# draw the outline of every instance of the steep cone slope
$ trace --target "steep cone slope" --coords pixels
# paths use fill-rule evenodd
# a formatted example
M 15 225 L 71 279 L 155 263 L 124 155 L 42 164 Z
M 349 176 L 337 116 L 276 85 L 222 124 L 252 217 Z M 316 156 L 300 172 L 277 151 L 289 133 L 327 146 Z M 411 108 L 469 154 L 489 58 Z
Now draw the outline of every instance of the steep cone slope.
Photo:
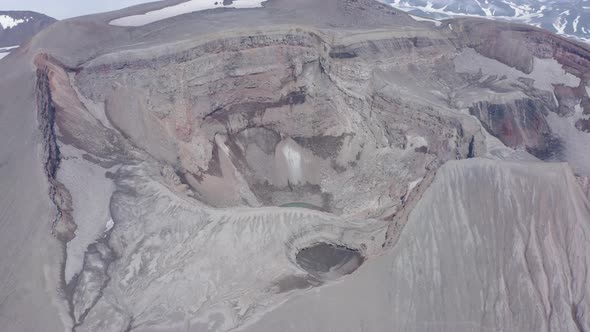
M 324 300 L 310 297 L 308 289 L 352 282 L 365 273 L 373 273 L 379 289 L 395 289 L 395 297 L 374 297 L 383 324 L 390 322 L 392 306 L 416 309 L 415 327 L 429 322 L 427 313 L 437 313 L 437 321 L 472 321 L 476 315 L 492 315 L 483 325 L 495 328 L 534 328 L 541 316 L 527 312 L 523 321 L 515 322 L 489 304 L 475 303 L 477 285 L 447 296 L 447 286 L 412 277 L 412 283 L 391 282 L 392 273 L 405 273 L 397 261 L 427 266 L 428 272 L 463 285 L 468 279 L 449 274 L 457 271 L 428 263 L 438 254 L 446 260 L 475 254 L 460 245 L 442 248 L 443 241 L 407 230 L 435 222 L 477 228 L 481 221 L 491 226 L 472 242 L 491 258 L 480 263 L 491 283 L 503 249 L 495 239 L 520 230 L 513 218 L 533 229 L 553 224 L 566 212 L 559 225 L 566 232 L 588 228 L 588 205 L 580 186 L 590 173 L 582 153 L 588 138 L 584 128 L 588 49 L 536 29 L 474 20 L 422 22 L 371 0 L 288 1 L 273 0 L 249 9 L 217 8 L 154 20 L 153 16 L 183 3 L 177 1 L 149 4 L 120 11 L 55 23 L 6 60 L 0 69 L 15 78 L 0 91 L 3 141 L 11 142 L 1 152 L 3 186 L 10 188 L 1 202 L 4 250 L 17 254 L 2 261 L 3 297 L 13 310 L 1 321 L 16 329 L 35 329 L 47 320 L 50 331 L 60 325 L 77 331 L 156 330 L 199 330 L 226 331 L 255 323 L 266 312 L 272 312 L 261 324 L 300 326 L 299 330 L 331 329 L 344 322 L 357 329 L 366 318 L 361 310 L 341 321 L 333 318 L 295 324 L 300 318 L 271 310 L 298 294 L 324 308 Z M 522 303 L 583 312 L 582 290 L 588 250 L 576 245 L 567 252 L 578 260 L 553 266 L 554 271 L 580 279 L 580 284 L 543 298 L 524 298 Z M 540 289 L 546 273 L 525 271 L 528 263 L 505 271 L 502 278 L 534 279 L 532 289 Z M 558 236 L 534 254 L 546 262 L 562 261 L 555 248 L 573 242 Z M 46 313 L 30 320 L 26 301 L 11 289 L 26 289 Z M 547 322 L 587 325 L 583 318 L 545 314 Z M 565 164 L 543 165 L 539 159 L 570 161 L 580 177 L 576 180 Z M 146 13 L 148 22 L 122 27 L 120 21 Z M 496 303 L 511 304 L 509 294 L 490 287 Z M 455 308 L 483 308 L 462 316 L 439 304 L 449 302 Z M 427 297 L 414 308 L 419 290 L 428 293 L 442 292 L 440 297 Z M 455 201 L 429 203 L 433 191 Z M 407 252 L 410 240 L 423 241 L 415 252 Z M 465 263 L 465 278 L 471 278 L 474 266 Z M 569 179 L 555 186 L 556 172 Z M 544 197 L 561 197 L 548 206 Z M 510 236 L 505 243 L 519 245 L 518 239 Z M 428 253 L 430 246 L 442 247 L 439 253 Z M 353 292 L 369 289 L 351 283 Z M 545 187 L 547 194 L 527 197 Z M 477 157 L 497 160 L 457 161 Z M 479 221 L 469 215 L 482 212 Z
M 409 331 L 469 331 L 480 330 L 503 331 L 583 331 L 589 327 L 590 289 L 586 273 L 589 264 L 590 250 L 587 245 L 590 232 L 589 206 L 568 167 L 562 164 L 515 163 L 480 160 L 449 162 L 441 168 L 432 184 L 413 211 L 394 250 L 366 264 L 351 277 L 338 284 L 293 299 L 245 331 Z

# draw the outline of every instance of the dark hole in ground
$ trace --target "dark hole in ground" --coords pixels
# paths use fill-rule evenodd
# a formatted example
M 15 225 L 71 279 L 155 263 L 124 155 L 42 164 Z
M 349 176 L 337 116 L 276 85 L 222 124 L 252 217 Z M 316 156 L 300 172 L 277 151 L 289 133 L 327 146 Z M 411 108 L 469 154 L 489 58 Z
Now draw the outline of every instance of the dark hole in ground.
M 307 248 L 303 249 L 297 253 L 296 258 L 297 263 L 310 274 L 322 280 L 336 279 L 342 276 L 350 274 L 356 270 L 364 261 L 364 258 L 359 251 L 345 247 L 326 243 L 319 243 Z

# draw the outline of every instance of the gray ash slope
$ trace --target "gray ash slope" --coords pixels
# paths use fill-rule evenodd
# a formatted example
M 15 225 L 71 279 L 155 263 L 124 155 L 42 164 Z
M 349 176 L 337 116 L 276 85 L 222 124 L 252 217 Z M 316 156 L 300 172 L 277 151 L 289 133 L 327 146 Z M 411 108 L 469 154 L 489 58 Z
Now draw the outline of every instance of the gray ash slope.
M 238 10 L 225 8 L 189 13 L 137 27 L 115 27 L 108 22 L 182 3 L 169 1 L 54 23 L 0 65 L 0 140 L 0 185 L 5 190 L 0 198 L 0 286 L 0 322 L 6 330 L 87 331 L 281 331 L 368 330 L 468 331 L 475 329 L 532 331 L 589 329 L 590 285 L 586 273 L 589 263 L 590 206 L 588 202 L 590 99 L 587 88 L 590 71 L 590 49 L 537 28 L 476 19 L 449 20 L 440 25 L 417 20 L 388 6 L 369 0 L 270 0 L 260 8 Z
M 30 39 L 40 31 L 57 20 L 55 19 L 43 14 L 30 11 L 4 11 L 0 10 L 0 48 L 20 45 Z

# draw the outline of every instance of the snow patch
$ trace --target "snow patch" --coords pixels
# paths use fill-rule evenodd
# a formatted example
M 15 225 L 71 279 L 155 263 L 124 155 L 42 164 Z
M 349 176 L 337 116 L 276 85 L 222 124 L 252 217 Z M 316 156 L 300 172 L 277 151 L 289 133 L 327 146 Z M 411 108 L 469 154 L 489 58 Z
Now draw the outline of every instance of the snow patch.
M 105 229 L 105 233 L 109 232 L 114 226 L 114 222 L 113 219 L 110 219 L 106 224 Z
M 564 34 L 568 22 L 567 19 L 563 18 L 564 17 L 559 16 L 553 24 L 553 26 L 558 34 Z
M 415 20 L 416 21 L 425 22 L 429 22 L 434 23 L 437 27 L 441 25 L 442 24 L 440 21 L 432 19 L 430 19 L 422 17 L 409 14 L 409 16 Z
M 565 153 L 565 158 L 570 165 L 571 165 L 575 172 L 584 175 L 590 175 L 590 134 L 579 130 L 575 126 L 575 124 L 578 120 L 587 118 L 583 113 L 582 107 L 578 105 L 575 109 L 575 113 L 569 117 L 562 117 L 550 111 L 547 116 L 547 120 L 552 132 L 564 140 L 566 148 Z
M 104 175 L 109 171 L 114 172 L 117 166 L 107 169 L 82 159 L 82 152 L 71 146 L 65 145 L 60 147 L 60 151 L 64 157 L 60 166 L 60 171 L 57 176 L 60 182 L 64 183 L 72 194 L 73 212 L 73 217 L 77 225 L 74 239 L 67 243 L 67 258 L 65 264 L 65 276 L 66 282 L 70 281 L 74 275 L 82 270 L 85 254 L 88 246 L 104 235 L 105 227 L 104 221 L 111 219 L 109 207 L 110 199 L 114 190 L 114 183 Z
M 428 143 L 426 139 L 424 137 L 418 136 L 408 136 L 406 137 L 407 141 L 407 148 L 405 149 L 410 149 L 412 150 L 416 148 L 424 147 L 428 147 Z
M 252 8 L 261 7 L 263 0 L 233 0 L 229 5 L 224 5 L 224 0 L 192 0 L 176 5 L 167 7 L 157 10 L 148 12 L 144 14 L 129 16 L 116 19 L 110 22 L 109 24 L 117 26 L 141 26 L 176 16 L 188 13 L 217 8 Z
M 534 80 L 534 86 L 538 89 L 553 92 L 554 89 L 553 84 L 562 84 L 571 87 L 577 87 L 580 83 L 580 79 L 564 70 L 562 66 L 554 59 L 544 59 L 534 58 L 533 72 L 528 75 L 514 68 L 508 66 L 496 60 L 485 57 L 477 52 L 473 49 L 466 49 L 454 59 L 457 72 L 462 73 L 477 73 L 480 71 L 486 75 L 497 75 L 500 73 L 505 75 L 508 80 L 516 81 L 522 77 Z
M 0 15 L 0 25 L 5 29 L 9 29 L 13 28 L 22 23 L 28 22 L 28 21 L 33 19 L 32 17 L 28 17 L 21 19 L 14 19 L 13 17 L 6 15 Z
M 408 186 L 408 191 L 407 189 L 408 194 L 412 192 L 415 188 L 423 179 L 424 178 L 420 178 L 416 180 L 409 183 Z
M 476 1 L 477 3 L 482 10 L 485 14 L 487 16 L 494 16 L 492 12 L 489 7 L 483 6 L 481 2 L 477 0 Z M 487 0 L 486 3 L 487 5 Z
M 580 19 L 580 16 L 579 15 L 574 19 L 573 24 L 572 22 L 574 32 L 578 32 L 578 27 Z
M 295 182 L 300 182 L 302 179 L 302 158 L 300 153 L 294 148 L 289 144 L 285 144 L 282 150 L 282 153 L 285 158 L 287 162 L 289 174 L 289 179 Z
M 16 46 L 0 47 L 0 52 L 7 52 L 11 50 L 19 47 L 19 45 L 14 45 Z
M 16 48 L 20 46 L 18 45 L 14 46 L 4 47 L 0 47 L 0 60 L 9 54 L 10 54 L 11 50 Z

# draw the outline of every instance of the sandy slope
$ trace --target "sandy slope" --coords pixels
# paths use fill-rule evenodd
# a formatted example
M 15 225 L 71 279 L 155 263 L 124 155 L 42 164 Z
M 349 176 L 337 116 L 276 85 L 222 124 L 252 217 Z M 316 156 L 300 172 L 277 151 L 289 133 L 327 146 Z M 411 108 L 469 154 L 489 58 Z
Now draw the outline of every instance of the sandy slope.
M 440 169 L 434 181 L 412 213 L 399 241 L 392 251 L 367 263 L 350 278 L 337 284 L 297 296 L 244 331 L 537 331 L 576 331 L 590 326 L 590 282 L 587 273 L 590 262 L 590 209 L 568 166 L 564 164 L 515 163 L 483 160 L 450 162 Z
M 48 196 L 47 180 L 42 170 L 41 138 L 38 132 L 35 100 L 33 96 L 34 75 L 25 59 L 20 60 L 16 57 L 3 60 L 4 64 L 0 68 L 0 74 L 3 78 L 0 82 L 0 139 L 2 147 L 0 151 L 0 187 L 3 191 L 0 195 L 0 294 L 0 322 L 4 331 L 63 331 L 63 325 L 56 301 L 59 284 L 59 264 L 62 259 L 62 244 L 50 234 L 56 211 Z M 19 90 L 13 90 L 18 86 Z

